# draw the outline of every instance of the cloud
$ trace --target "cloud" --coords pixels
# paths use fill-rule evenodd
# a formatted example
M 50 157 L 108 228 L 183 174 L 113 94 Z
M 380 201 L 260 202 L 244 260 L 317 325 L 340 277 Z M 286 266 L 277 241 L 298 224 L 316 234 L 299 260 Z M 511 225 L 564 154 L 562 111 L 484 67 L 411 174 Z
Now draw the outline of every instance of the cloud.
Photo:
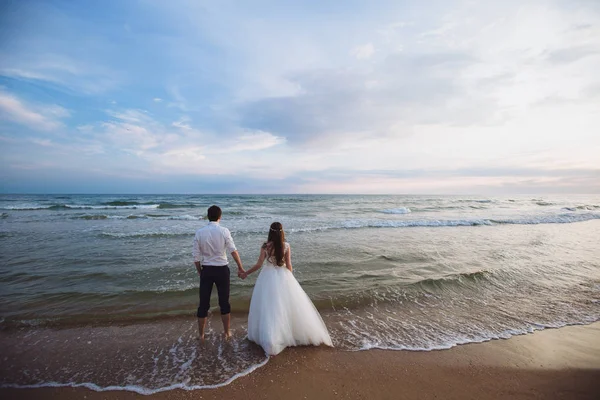
M 317 148 L 324 145 L 337 149 L 350 143 L 361 143 L 375 138 L 408 137 L 424 125 L 444 127 L 460 126 L 474 130 L 494 125 L 502 125 L 525 114 L 549 98 L 563 98 L 587 104 L 592 97 L 600 59 L 595 55 L 600 46 L 600 33 L 594 27 L 597 14 L 585 12 L 581 5 L 570 9 L 562 4 L 543 4 L 534 1 L 520 4 L 510 1 L 491 5 L 457 2 L 447 9 L 433 10 L 430 18 L 424 18 L 420 7 L 410 18 L 403 17 L 401 22 L 388 22 L 377 29 L 378 36 L 371 35 L 367 44 L 352 48 L 351 54 L 360 59 L 370 58 L 368 63 L 332 60 L 317 67 L 307 67 L 292 71 L 282 71 L 280 77 L 297 90 L 285 95 L 268 95 L 242 102 L 238 106 L 238 122 L 243 128 L 264 130 L 285 138 L 291 146 Z
M 186 119 L 180 119 L 180 120 L 173 122 L 172 125 L 174 127 L 185 130 L 190 130 L 192 129 L 190 125 L 187 122 L 189 121 Z
M 268 149 L 281 144 L 285 142 L 285 139 L 271 134 L 271 133 L 259 131 L 257 132 L 247 132 L 242 134 L 227 141 L 223 145 L 224 151 L 229 153 L 247 151 L 255 151 Z
M 168 103 L 168 107 L 171 107 L 178 108 L 182 111 L 189 111 L 188 107 L 187 106 L 187 101 L 181 93 L 179 87 L 177 86 L 170 86 L 169 88 L 168 86 L 168 91 L 171 96 L 171 97 L 175 100 Z
M 60 120 L 70 116 L 69 111 L 62 107 L 57 105 L 39 105 L 28 104 L 15 96 L 5 91 L 0 89 L 0 116 L 4 119 L 24 125 L 36 130 L 51 131 L 63 126 L 63 124 Z
M 587 88 L 584 89 L 584 93 L 588 98 L 592 99 L 596 99 L 600 98 L 600 82 L 589 85 Z
M 600 56 L 600 48 L 591 47 L 587 46 L 578 46 L 576 47 L 571 47 L 554 50 L 550 51 L 547 55 L 548 62 L 559 64 L 563 64 L 575 62 L 584 58 L 594 56 Z
M 25 70 L 16 68 L 4 68 L 0 70 L 0 74 L 3 76 L 15 78 L 20 79 L 38 81 L 45 81 L 53 83 L 63 83 L 58 78 L 49 74 L 45 74 L 38 71 Z
M 53 143 L 51 140 L 47 139 L 32 139 L 31 142 L 40 146 L 46 147 L 50 147 L 54 144 Z
M 145 127 L 127 122 L 120 123 L 116 122 L 105 122 L 100 125 L 104 131 L 103 138 L 108 138 L 111 144 L 118 147 L 122 150 L 136 154 L 140 154 L 144 151 L 155 148 L 159 145 L 161 138 L 157 133 L 151 131 Z
M 375 53 L 375 49 L 372 43 L 369 43 L 364 45 L 358 46 L 353 49 L 352 48 L 351 54 L 358 59 L 369 59 Z
M 242 126 L 252 129 L 265 130 L 286 138 L 291 144 L 302 145 L 378 136 L 405 135 L 410 132 L 402 127 L 418 124 L 467 124 L 493 122 L 497 117 L 494 101 L 484 93 L 476 90 L 478 82 L 465 82 L 461 77 L 477 60 L 466 54 L 458 53 L 416 54 L 393 53 L 369 71 L 357 69 L 333 69 L 300 73 L 288 78 L 301 88 L 299 94 L 285 97 L 269 98 L 243 104 L 240 110 Z
M 238 131 L 225 136 L 196 129 L 190 117 L 184 116 L 170 124 L 162 123 L 147 111 L 138 109 L 121 109 L 119 110 L 105 110 L 110 119 L 93 124 L 82 125 L 76 128 L 81 134 L 78 138 L 78 146 L 89 149 L 100 149 L 99 154 L 112 154 L 115 159 L 127 156 L 130 164 L 141 171 L 169 174 L 186 173 L 204 175 L 212 173 L 223 174 L 239 170 L 241 164 L 246 164 L 254 158 L 251 154 L 257 151 L 265 150 L 286 143 L 284 139 L 263 131 Z
M 444 194 L 461 193 L 514 194 L 575 192 L 580 193 L 600 193 L 600 182 L 597 178 L 600 174 L 600 168 L 567 168 L 561 169 L 543 168 L 484 167 L 478 168 L 437 170 L 431 169 L 397 170 L 326 170 L 296 176 L 297 185 L 295 189 L 299 192 L 328 193 L 362 193 L 385 194 L 419 193 Z
M 60 56 L 46 53 L 38 53 L 31 55 L 11 55 L 0 62 L 0 76 L 20 80 L 33 81 L 71 92 L 90 94 L 97 94 L 106 92 L 116 87 L 119 81 L 118 74 L 104 67 L 94 64 L 88 64 L 75 58 L 64 55 Z
M 118 120 L 133 123 L 140 123 L 142 122 L 151 123 L 153 119 L 149 116 L 147 111 L 138 109 L 127 109 L 119 111 L 111 110 L 106 110 L 107 114 Z
M 113 51 L 122 45 L 122 41 L 112 40 L 110 29 L 105 29 L 99 19 L 86 18 L 86 8 L 77 6 L 66 8 L 60 6 L 54 2 L 21 2 L 3 7 L 2 18 L 2 31 L 0 35 L 0 75 L 13 80 L 26 81 L 43 87 L 68 93 L 95 95 L 103 93 L 115 88 L 122 82 L 123 75 L 112 68 L 122 65 L 125 57 L 117 62 Z
M 152 155 L 152 161 L 161 165 L 181 171 L 191 170 L 203 162 L 207 158 L 204 154 L 206 149 L 201 146 L 191 147 L 186 147 L 176 148 L 165 152 L 161 152 Z
M 279 181 L 278 190 L 322 191 L 342 180 L 347 191 L 420 190 L 510 187 L 510 180 L 537 188 L 552 182 L 582 188 L 598 166 L 599 126 L 600 45 L 599 8 L 594 0 L 509 0 L 501 2 L 436 1 L 428 5 L 385 0 L 372 3 L 279 5 L 252 2 L 241 4 L 222 2 L 211 4 L 174 0 L 170 2 L 110 2 L 102 6 L 58 6 L 51 2 L 28 3 L 10 8 L 12 18 L 4 18 L 0 50 L 0 78 L 10 89 L 11 101 L 0 106 L 3 118 L 40 131 L 57 130 L 51 140 L 10 124 L 4 132 L 2 156 L 19 165 L 18 158 L 34 150 L 36 159 L 67 164 L 74 172 L 92 171 L 88 161 L 116 176 L 122 172 L 152 182 L 153 177 L 203 177 L 214 174 L 239 184 L 256 175 Z M 61 107 L 33 103 L 41 94 Z M 572 175 L 552 170 L 551 165 L 572 166 Z

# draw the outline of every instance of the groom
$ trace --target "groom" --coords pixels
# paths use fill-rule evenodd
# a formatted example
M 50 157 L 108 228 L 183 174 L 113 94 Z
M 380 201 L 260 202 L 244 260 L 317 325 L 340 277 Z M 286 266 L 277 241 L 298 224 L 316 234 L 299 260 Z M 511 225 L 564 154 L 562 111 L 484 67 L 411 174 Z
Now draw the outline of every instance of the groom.
M 214 205 L 208 208 L 207 216 L 209 221 L 208 225 L 197 230 L 194 238 L 193 253 L 195 266 L 200 277 L 199 294 L 200 301 L 197 312 L 200 340 L 204 339 L 206 319 L 210 305 L 210 300 L 213 284 L 217 286 L 218 297 L 225 337 L 230 339 L 230 313 L 231 309 L 229 301 L 230 283 L 230 272 L 226 252 L 230 252 L 238 266 L 238 275 L 245 272 L 229 230 L 219 225 L 222 213 L 218 206 Z

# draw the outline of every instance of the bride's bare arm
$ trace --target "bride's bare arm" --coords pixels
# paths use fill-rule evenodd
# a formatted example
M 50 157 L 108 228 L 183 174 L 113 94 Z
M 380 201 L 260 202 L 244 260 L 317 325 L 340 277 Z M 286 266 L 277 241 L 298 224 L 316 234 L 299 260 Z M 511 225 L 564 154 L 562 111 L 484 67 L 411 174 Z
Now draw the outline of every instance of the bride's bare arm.
M 285 254 L 285 260 L 286 268 L 290 270 L 291 272 L 293 271 L 291 259 L 291 248 L 288 244 L 287 250 Z
M 245 276 L 246 276 L 252 273 L 261 268 L 263 264 L 266 257 L 266 251 L 262 246 L 261 248 L 259 258 L 254 266 L 245 272 Z

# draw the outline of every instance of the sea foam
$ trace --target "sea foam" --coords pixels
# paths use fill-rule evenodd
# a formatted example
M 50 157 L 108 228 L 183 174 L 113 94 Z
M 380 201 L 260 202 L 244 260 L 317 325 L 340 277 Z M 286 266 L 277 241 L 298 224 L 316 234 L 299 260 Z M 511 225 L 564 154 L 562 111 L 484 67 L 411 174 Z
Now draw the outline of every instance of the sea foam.
M 388 214 L 407 214 L 411 213 L 411 209 L 407 207 L 402 207 L 398 208 L 388 209 L 380 211 L 381 213 Z

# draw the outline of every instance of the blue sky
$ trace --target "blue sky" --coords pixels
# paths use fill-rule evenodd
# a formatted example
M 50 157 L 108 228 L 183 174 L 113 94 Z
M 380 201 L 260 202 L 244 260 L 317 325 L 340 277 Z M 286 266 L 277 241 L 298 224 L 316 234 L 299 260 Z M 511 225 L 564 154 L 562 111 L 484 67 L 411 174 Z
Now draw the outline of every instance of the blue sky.
M 302 2 L 262 1 L 32 1 L 4 1 L 0 6 L 0 191 L 6 193 L 530 193 L 600 193 L 600 3 L 594 0 L 448 1 L 314 1 Z

